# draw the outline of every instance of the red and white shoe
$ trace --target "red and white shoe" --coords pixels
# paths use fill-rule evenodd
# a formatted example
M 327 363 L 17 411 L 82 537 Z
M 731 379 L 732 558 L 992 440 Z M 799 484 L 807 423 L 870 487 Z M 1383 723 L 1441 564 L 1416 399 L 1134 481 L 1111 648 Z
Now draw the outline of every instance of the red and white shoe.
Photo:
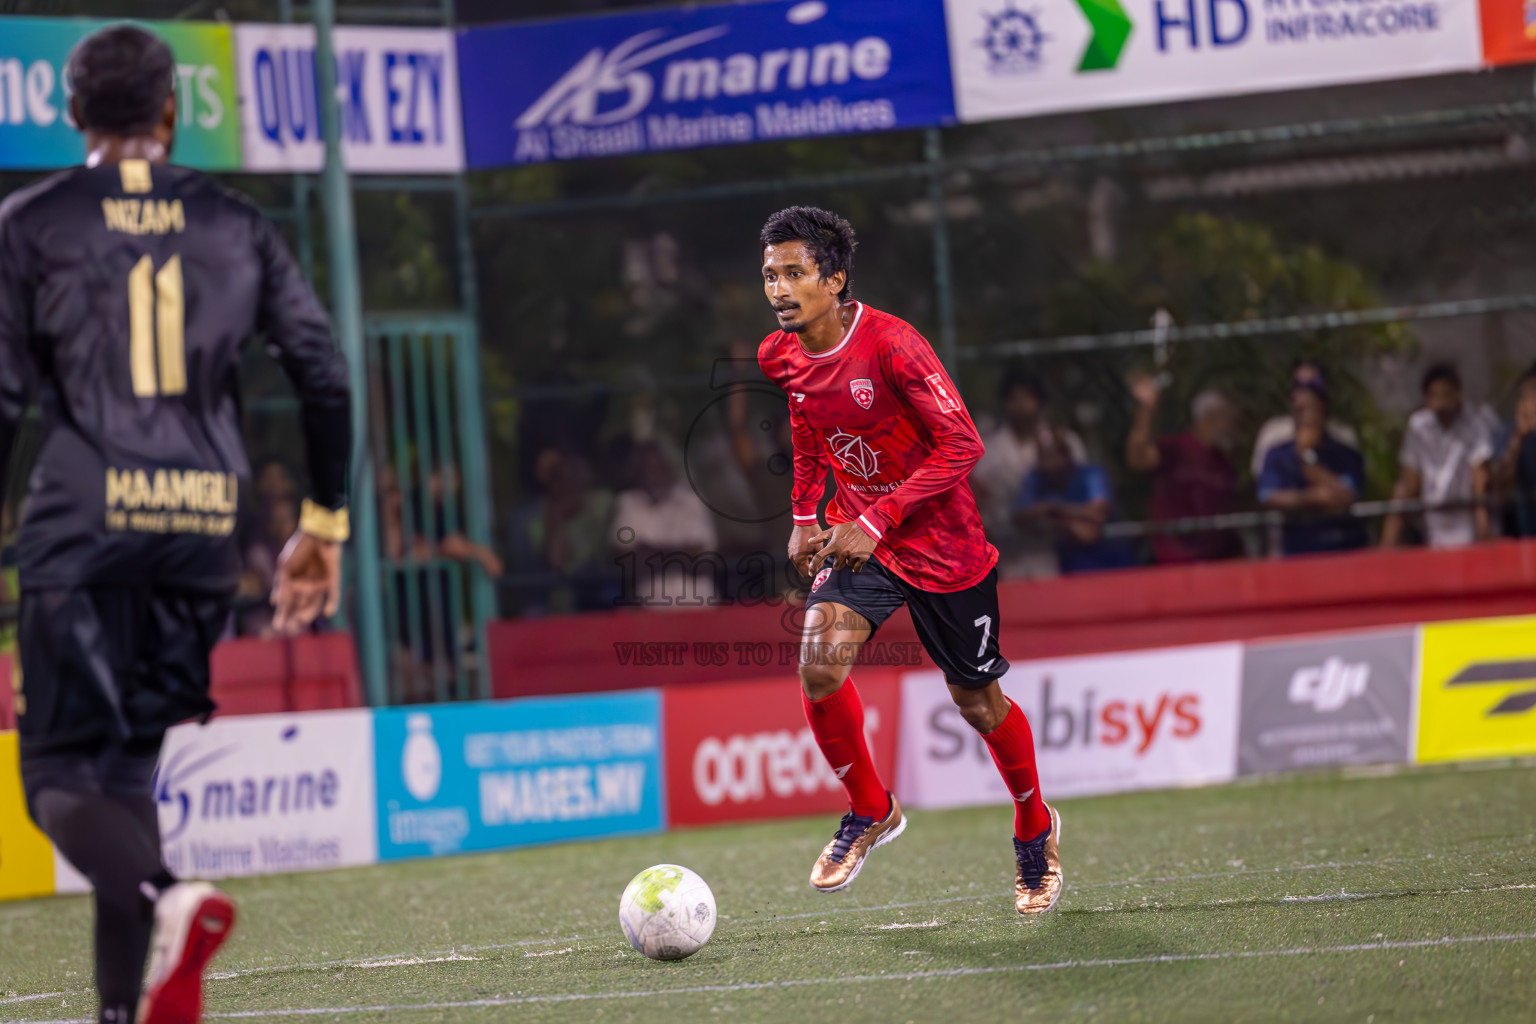
M 194 1024 L 201 1020 L 203 999 L 203 971 L 229 936 L 235 921 L 235 908 L 231 898 L 205 882 L 179 883 L 165 890 L 155 903 L 155 928 L 150 968 L 138 1013 L 138 1024 Z

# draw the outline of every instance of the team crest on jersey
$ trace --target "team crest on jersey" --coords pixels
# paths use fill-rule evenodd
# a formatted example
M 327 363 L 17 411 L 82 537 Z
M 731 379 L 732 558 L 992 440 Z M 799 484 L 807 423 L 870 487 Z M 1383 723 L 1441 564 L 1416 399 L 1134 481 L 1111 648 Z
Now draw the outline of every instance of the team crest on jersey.
M 812 584 L 811 590 L 814 592 L 830 577 L 833 571 L 831 567 L 824 567 L 817 575 Z
M 874 398 L 874 390 L 872 380 L 867 378 L 863 378 L 850 381 L 850 390 L 854 399 L 860 407 L 867 410 L 871 408 Z

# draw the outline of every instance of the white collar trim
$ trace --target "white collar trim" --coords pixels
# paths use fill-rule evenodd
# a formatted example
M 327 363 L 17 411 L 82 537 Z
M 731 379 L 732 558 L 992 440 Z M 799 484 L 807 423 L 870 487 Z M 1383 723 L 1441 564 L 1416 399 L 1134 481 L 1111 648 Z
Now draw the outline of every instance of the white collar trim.
M 797 338 L 803 353 L 810 359 L 824 359 L 836 354 L 846 346 L 854 335 L 860 323 L 864 308 L 862 303 L 856 303 L 858 307 L 854 320 L 843 337 L 836 346 L 824 352 L 814 353 L 804 349 L 803 343 Z

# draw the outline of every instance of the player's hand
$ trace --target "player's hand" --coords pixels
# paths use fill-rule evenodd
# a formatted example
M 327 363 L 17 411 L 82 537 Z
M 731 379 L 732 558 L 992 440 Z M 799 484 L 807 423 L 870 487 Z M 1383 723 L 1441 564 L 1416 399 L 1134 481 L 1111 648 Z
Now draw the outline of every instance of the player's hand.
M 878 542 L 872 537 L 856 522 L 844 522 L 818 533 L 812 539 L 812 544 L 817 550 L 811 564 L 811 571 L 819 571 L 821 567 L 830 561 L 834 569 L 849 567 L 858 572 L 873 554 Z
M 339 609 L 341 594 L 341 545 L 334 541 L 322 540 L 299 530 L 293 535 L 279 556 L 271 601 L 275 610 L 273 628 L 284 635 L 296 635 L 312 624 L 322 614 L 331 618 Z
M 811 576 L 810 563 L 819 546 L 814 542 L 821 532 L 819 524 L 796 524 L 792 529 L 787 549 L 788 558 L 798 573 L 805 578 Z

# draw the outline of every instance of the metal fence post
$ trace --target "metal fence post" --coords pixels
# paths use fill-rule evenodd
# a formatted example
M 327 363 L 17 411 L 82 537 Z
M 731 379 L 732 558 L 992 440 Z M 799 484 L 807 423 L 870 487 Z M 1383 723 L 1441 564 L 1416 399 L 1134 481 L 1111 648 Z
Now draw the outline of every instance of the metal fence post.
M 355 606 L 354 637 L 370 703 L 376 706 L 387 703 L 386 657 L 379 558 L 379 536 L 373 470 L 369 446 L 369 373 L 363 333 L 361 290 L 351 186 L 342 158 L 340 114 L 332 28 L 335 20 L 334 0 L 314 0 L 313 13 L 316 30 L 316 65 L 326 157 L 322 178 L 322 192 L 327 229 L 333 321 L 337 338 L 347 357 L 352 390 L 353 458 L 351 506 L 354 528 L 351 548 L 355 567 Z
M 930 167 L 929 197 L 933 212 L 934 279 L 939 330 L 939 356 L 951 374 L 956 373 L 957 339 L 952 274 L 952 264 L 943 178 L 942 136 L 938 128 L 928 128 L 925 133 L 925 158 Z

